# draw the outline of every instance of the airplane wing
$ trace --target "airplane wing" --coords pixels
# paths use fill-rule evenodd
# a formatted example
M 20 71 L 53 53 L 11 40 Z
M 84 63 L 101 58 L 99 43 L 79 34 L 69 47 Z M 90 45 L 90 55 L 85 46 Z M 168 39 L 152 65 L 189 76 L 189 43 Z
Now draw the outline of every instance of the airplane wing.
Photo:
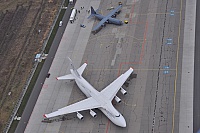
M 122 5 L 120 5 L 114 9 L 105 16 L 108 17 L 108 18 L 112 16 L 113 15 L 122 8 Z
M 57 110 L 57 111 L 47 114 L 44 115 L 44 117 L 49 118 L 58 116 L 71 113 L 80 111 L 92 109 L 101 107 L 101 106 L 94 98 L 90 97 L 86 99 L 81 101 L 65 107 Z
M 93 29 L 93 31 L 95 31 L 99 29 L 108 19 L 107 17 L 103 18 Z
M 110 100 L 112 100 L 121 87 L 133 71 L 133 69 L 131 68 L 123 74 L 114 81 L 99 93 L 103 94 L 106 98 L 108 98 Z

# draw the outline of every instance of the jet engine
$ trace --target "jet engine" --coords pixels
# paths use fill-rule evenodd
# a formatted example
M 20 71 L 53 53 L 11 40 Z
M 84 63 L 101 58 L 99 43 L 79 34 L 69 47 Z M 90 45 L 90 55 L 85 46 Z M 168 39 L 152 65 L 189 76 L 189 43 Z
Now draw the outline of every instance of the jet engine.
M 110 17 L 115 18 L 116 16 L 116 14 L 114 14 Z
M 115 100 L 118 104 L 119 102 L 120 104 L 121 100 L 119 97 L 115 96 Z
M 121 89 L 120 90 L 123 95 L 126 95 L 127 93 L 127 91 L 121 87 Z
M 81 115 L 78 111 L 77 113 L 77 117 L 81 120 L 84 118 L 83 115 Z
M 114 13 L 118 14 L 122 11 L 120 10 Z
M 106 26 L 106 25 L 105 23 L 100 26 L 104 27 Z
M 92 117 L 96 117 L 98 115 L 92 110 L 90 110 L 90 113 Z

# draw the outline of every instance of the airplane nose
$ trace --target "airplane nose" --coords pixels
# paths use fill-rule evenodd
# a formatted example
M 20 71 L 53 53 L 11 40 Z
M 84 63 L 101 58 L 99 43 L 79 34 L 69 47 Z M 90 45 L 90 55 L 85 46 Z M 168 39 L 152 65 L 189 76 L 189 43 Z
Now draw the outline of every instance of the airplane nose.
M 120 126 L 122 127 L 126 127 L 126 121 L 122 122 L 121 122 Z
M 123 116 L 120 116 L 120 118 L 118 122 L 120 122 L 117 124 L 121 127 L 126 127 L 126 122 Z

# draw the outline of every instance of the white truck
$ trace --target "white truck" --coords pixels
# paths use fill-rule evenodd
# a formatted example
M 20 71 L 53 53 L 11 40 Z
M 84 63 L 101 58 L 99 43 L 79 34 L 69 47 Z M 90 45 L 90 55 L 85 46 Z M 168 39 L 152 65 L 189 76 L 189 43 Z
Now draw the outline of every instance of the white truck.
M 77 11 L 77 9 L 73 9 L 71 14 L 70 17 L 70 22 L 73 23 L 75 19 Z
M 69 4 L 73 4 L 73 0 L 69 0 Z

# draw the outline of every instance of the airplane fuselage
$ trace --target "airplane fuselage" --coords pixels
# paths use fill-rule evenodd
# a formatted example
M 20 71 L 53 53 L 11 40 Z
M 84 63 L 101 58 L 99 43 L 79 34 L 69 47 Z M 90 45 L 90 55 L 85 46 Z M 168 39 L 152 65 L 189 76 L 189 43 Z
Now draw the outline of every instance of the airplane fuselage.
M 114 107 L 111 102 L 112 101 L 110 101 L 101 95 L 100 92 L 99 92 L 90 84 L 81 76 L 77 77 L 73 70 L 72 69 L 70 70 L 72 74 L 73 74 L 75 78 L 76 76 L 75 81 L 77 85 L 84 94 L 88 97 L 92 97 L 103 106 L 97 109 L 101 110 L 114 124 L 115 124 L 121 127 L 126 127 L 126 122 L 124 118 L 121 113 L 118 112 Z
M 110 23 L 118 25 L 122 25 L 123 24 L 122 21 L 111 17 L 108 17 L 107 23 Z M 104 16 L 100 14 L 95 14 L 95 16 L 99 21 L 100 19 L 100 21 L 106 17 L 107 16 Z

